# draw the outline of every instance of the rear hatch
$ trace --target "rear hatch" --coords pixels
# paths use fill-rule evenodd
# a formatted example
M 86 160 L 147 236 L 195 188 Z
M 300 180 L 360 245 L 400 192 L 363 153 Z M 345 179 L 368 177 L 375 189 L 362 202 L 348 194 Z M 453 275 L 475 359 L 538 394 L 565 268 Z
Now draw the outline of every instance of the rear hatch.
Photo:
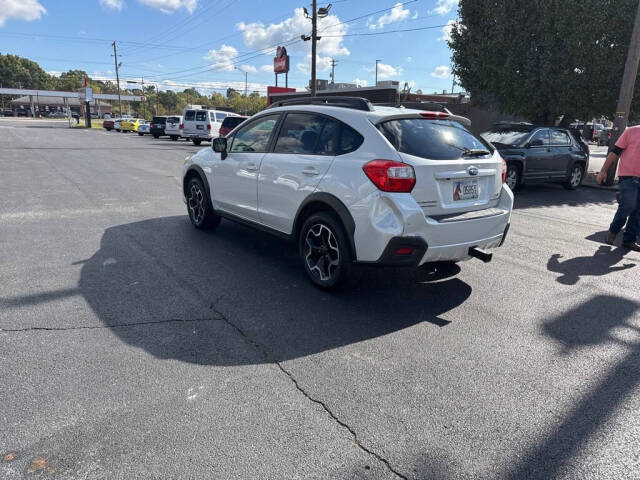
M 480 137 L 474 135 L 458 122 L 439 115 L 436 120 L 426 114 L 412 114 L 402 117 L 397 116 L 377 122 L 378 128 L 397 151 L 401 161 L 412 166 L 416 176 L 416 183 L 411 193 L 427 216 L 447 215 L 490 208 L 497 205 L 502 186 L 502 159 L 495 149 Z
M 181 118 L 177 116 L 169 116 L 171 117 L 167 117 L 165 131 L 169 131 L 177 133 L 179 131 L 179 127 L 181 120 Z

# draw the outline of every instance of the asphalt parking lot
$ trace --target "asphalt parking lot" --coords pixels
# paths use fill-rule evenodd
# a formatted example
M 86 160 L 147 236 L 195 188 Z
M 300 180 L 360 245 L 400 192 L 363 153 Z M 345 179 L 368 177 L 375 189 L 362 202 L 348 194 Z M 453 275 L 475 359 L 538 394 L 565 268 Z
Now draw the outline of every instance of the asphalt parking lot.
M 518 193 L 509 237 L 490 265 L 465 261 L 457 274 L 438 279 L 421 272 L 366 270 L 355 287 L 331 295 L 315 289 L 307 280 L 292 246 L 277 238 L 225 221 L 215 233 L 193 230 L 181 198 L 180 173 L 184 156 L 199 149 L 188 143 L 94 130 L 67 129 L 65 123 L 0 120 L 0 478 L 140 479 L 161 478 L 247 478 L 574 479 L 640 478 L 640 285 L 640 255 L 599 243 L 615 211 L 615 191 L 585 188 L 572 193 L 553 185 L 528 187 Z

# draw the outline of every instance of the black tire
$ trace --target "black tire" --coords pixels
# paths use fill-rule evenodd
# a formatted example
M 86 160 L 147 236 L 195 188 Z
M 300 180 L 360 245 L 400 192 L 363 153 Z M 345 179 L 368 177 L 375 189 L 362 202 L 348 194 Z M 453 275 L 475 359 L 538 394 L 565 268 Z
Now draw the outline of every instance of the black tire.
M 153 138 L 158 139 L 159 137 L 159 135 L 157 134 L 153 134 Z
M 509 163 L 507 166 L 506 178 L 505 183 L 510 187 L 512 191 L 519 189 L 521 185 L 521 169 L 519 165 L 514 163 Z
M 192 141 L 195 146 L 199 146 L 201 143 L 202 142 L 201 139 L 192 139 Z
M 178 139 L 178 137 L 176 136 L 171 136 L 171 140 L 173 141 L 177 141 Z
M 111 131 L 113 129 L 111 128 L 106 128 L 107 131 Z
M 140 136 L 143 136 L 145 134 L 143 133 L 138 132 L 139 137 Z
M 345 229 L 339 219 L 329 212 L 317 212 L 306 219 L 299 232 L 298 241 L 299 253 L 305 270 L 312 283 L 321 289 L 330 290 L 340 287 L 347 281 L 351 273 L 352 265 L 352 254 Z
M 120 129 L 116 129 L 117 133 L 118 132 L 122 131 Z
M 187 188 L 187 209 L 190 220 L 194 227 L 200 229 L 214 229 L 219 225 L 221 218 L 213 210 L 210 205 L 207 193 L 200 178 L 194 177 L 189 182 Z
M 584 165 L 578 163 L 574 163 L 571 167 L 568 174 L 567 178 L 563 184 L 564 187 L 569 190 L 575 190 L 579 188 L 584 178 Z

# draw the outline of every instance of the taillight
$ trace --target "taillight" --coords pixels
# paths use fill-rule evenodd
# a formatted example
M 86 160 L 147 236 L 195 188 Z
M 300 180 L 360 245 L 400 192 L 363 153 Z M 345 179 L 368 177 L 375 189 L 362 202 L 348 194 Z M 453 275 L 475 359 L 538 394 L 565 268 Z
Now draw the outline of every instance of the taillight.
M 209 130 L 211 130 L 211 125 L 209 124 L 207 124 L 207 130 L 211 131 Z
M 420 116 L 424 118 L 431 119 L 441 119 L 450 117 L 449 113 L 443 112 L 436 112 L 426 111 L 420 113 Z
M 416 182 L 415 173 L 412 166 L 399 162 L 387 160 L 373 160 L 363 166 L 363 171 L 378 189 L 387 192 L 410 193 L 414 187 Z
M 179 125 L 179 129 L 184 129 L 184 125 L 182 123 Z
M 502 183 L 505 183 L 506 181 L 507 168 L 507 164 L 503 157 L 502 159 L 501 157 L 502 165 Z

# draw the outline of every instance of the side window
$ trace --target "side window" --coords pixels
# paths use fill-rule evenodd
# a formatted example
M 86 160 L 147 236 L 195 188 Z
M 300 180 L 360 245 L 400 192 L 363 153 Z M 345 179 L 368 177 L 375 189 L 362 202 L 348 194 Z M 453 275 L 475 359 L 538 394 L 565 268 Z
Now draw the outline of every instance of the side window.
M 313 154 L 325 121 L 324 117 L 309 114 L 295 113 L 289 113 L 286 117 L 279 134 L 274 150 L 275 153 L 308 154 Z
M 339 155 L 340 155 L 352 152 L 356 150 L 361 146 L 364 141 L 363 136 L 353 129 L 345 124 L 341 124 L 341 128 Z
M 225 113 L 219 112 L 215 112 L 216 121 L 221 122 L 227 117 L 227 114 Z
M 253 121 L 237 132 L 231 146 L 230 152 L 266 152 L 271 135 L 278 119 L 279 115 L 267 115 Z
M 528 143 L 533 144 L 534 142 L 538 143 L 538 146 L 548 146 L 550 141 L 549 138 L 549 130 L 547 129 L 541 129 L 536 132 Z M 537 142 L 542 142 L 541 144 Z
M 551 130 L 550 140 L 550 144 L 556 146 L 567 146 L 571 143 L 568 135 L 566 132 L 559 130 Z
M 195 111 L 191 110 L 188 110 L 185 114 L 184 120 L 187 121 L 193 121 L 195 118 Z
M 198 121 L 206 121 L 207 119 L 207 111 L 198 111 L 196 112 L 195 113 L 195 120 Z
M 336 155 L 338 151 L 338 147 L 340 136 L 340 130 L 341 122 L 327 119 L 324 124 L 316 148 L 315 153 L 321 155 Z

